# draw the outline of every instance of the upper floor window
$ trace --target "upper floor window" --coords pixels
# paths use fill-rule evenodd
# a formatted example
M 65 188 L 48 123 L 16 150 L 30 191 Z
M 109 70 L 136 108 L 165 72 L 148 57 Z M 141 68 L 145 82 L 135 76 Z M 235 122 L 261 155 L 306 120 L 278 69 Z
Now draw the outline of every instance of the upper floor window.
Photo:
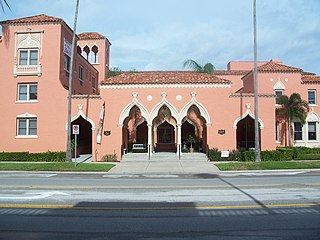
M 64 71 L 65 69 L 68 73 L 70 70 L 70 61 L 71 61 L 70 57 L 66 54 L 64 54 Z
M 316 131 L 316 122 L 308 122 L 308 140 L 317 140 Z
M 95 89 L 96 89 L 96 80 L 93 76 L 92 78 L 92 88 Z
M 37 119 L 35 118 L 18 118 L 17 121 L 17 136 L 36 136 L 37 134 Z
M 19 65 L 38 65 L 38 50 L 36 49 L 28 49 L 24 50 L 19 50 Z
M 308 90 L 308 103 L 311 104 L 316 104 L 316 90 Z
M 18 84 L 18 101 L 32 101 L 37 100 L 37 97 L 38 87 L 36 83 L 32 84 Z
M 82 81 L 83 81 L 83 68 L 80 64 L 79 67 L 79 73 L 78 71 L 79 76 L 79 80 Z
M 302 124 L 299 122 L 294 122 L 294 140 L 302 140 Z
M 280 103 L 280 99 L 283 94 L 283 90 L 275 90 L 276 100 L 276 104 L 279 104 Z

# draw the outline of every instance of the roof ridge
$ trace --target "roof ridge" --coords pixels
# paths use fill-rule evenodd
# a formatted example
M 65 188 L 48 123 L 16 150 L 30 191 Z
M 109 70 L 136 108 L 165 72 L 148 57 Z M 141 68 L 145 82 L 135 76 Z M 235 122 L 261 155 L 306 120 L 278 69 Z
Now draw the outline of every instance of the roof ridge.
M 28 23 L 45 22 L 63 22 L 63 19 L 44 14 L 39 14 L 31 16 L 30 16 L 13 19 L 5 20 L 0 22 L 1 24 L 12 23 Z

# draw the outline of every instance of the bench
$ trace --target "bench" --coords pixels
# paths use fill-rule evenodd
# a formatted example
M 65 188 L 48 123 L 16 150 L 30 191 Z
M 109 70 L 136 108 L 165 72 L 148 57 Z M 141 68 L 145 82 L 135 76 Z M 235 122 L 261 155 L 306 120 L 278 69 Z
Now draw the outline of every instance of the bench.
M 134 151 L 135 150 L 141 150 L 145 151 L 146 147 L 145 144 L 133 144 L 132 149 L 133 153 Z

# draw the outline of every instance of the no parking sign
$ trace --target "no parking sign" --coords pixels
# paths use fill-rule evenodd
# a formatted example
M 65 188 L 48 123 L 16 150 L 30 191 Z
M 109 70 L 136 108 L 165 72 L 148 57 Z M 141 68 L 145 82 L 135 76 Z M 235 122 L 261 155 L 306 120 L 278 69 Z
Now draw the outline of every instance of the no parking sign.
M 74 135 L 78 135 L 80 130 L 79 127 L 79 125 L 73 125 L 73 133 Z

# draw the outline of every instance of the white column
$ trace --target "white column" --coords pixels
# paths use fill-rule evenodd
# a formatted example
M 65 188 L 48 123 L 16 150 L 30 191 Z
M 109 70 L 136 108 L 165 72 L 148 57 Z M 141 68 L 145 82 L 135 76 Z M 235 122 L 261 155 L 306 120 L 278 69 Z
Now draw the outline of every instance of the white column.
M 152 124 L 148 124 L 148 155 L 150 154 L 151 156 L 153 151 L 152 144 L 152 140 L 153 136 L 152 131 Z
M 181 154 L 181 124 L 179 124 L 181 123 L 177 124 L 177 155 Z

